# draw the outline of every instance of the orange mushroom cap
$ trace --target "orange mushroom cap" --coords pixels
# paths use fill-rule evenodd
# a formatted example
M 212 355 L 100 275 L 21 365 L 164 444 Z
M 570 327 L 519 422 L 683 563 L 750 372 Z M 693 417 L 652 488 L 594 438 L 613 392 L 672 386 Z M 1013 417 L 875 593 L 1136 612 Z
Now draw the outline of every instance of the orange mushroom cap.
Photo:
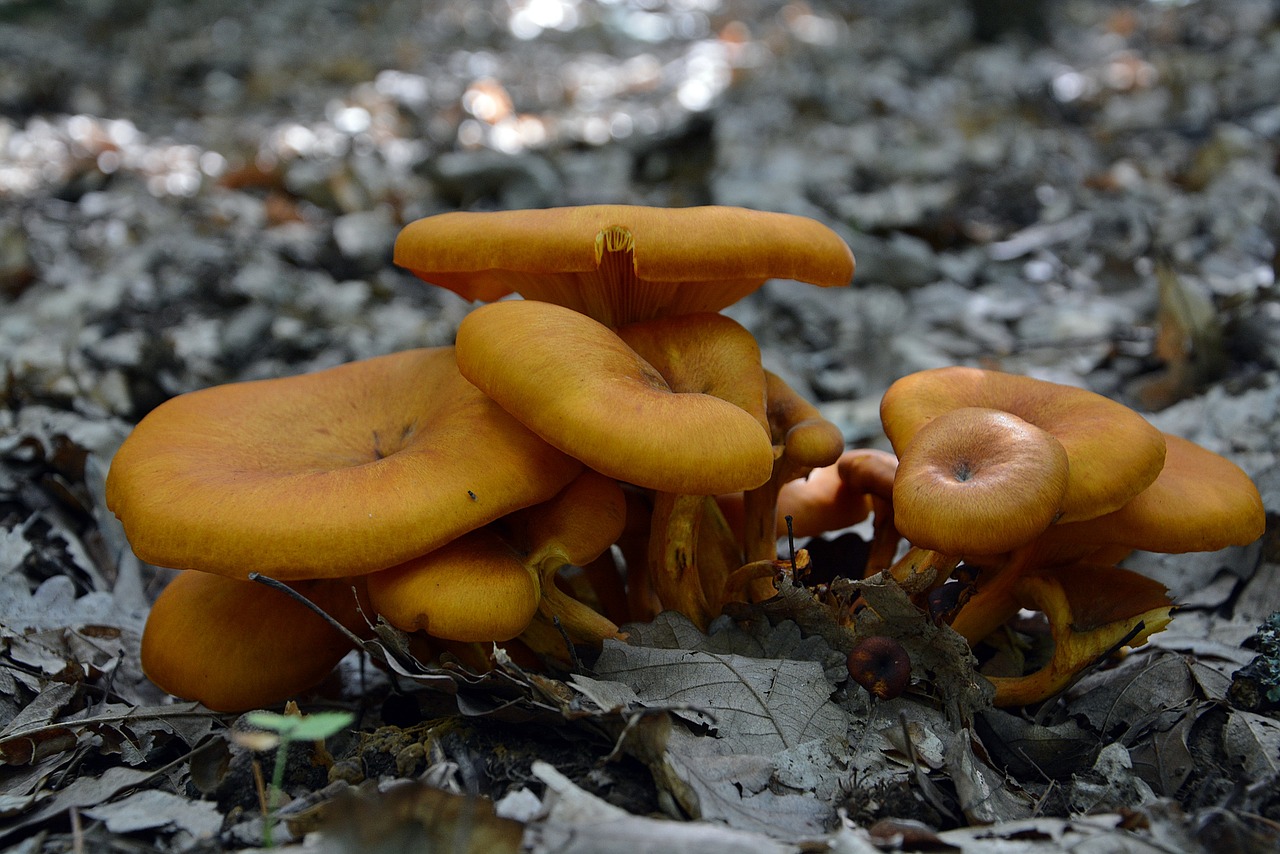
M 374 611 L 403 631 L 424 631 L 436 638 L 468 642 L 506 641 L 522 633 L 537 610 L 541 595 L 537 579 L 524 566 L 513 548 L 488 526 L 468 533 L 427 554 L 367 576 L 368 590 Z
M 106 485 L 107 504 L 121 520 L 135 552 L 148 563 L 244 578 L 253 570 L 281 580 L 347 576 L 377 571 L 424 553 L 513 510 L 551 497 L 581 470 L 580 464 L 544 443 L 458 374 L 452 347 L 406 351 L 299 376 L 218 386 L 171 399 L 145 417 L 123 444 L 112 463 Z
M 1108 545 L 1153 552 L 1170 553 L 1213 551 L 1235 545 L 1249 545 L 1264 534 L 1267 516 L 1258 490 L 1246 473 L 1232 462 L 1181 437 L 1165 433 L 1167 452 L 1164 466 L 1155 481 L 1117 511 L 1083 522 L 1056 526 L 1045 537 L 1068 548 L 1072 544 Z
M 773 372 L 765 371 L 768 420 L 773 441 L 780 451 L 780 463 L 785 479 L 789 480 L 802 473 L 815 468 L 834 465 L 844 451 L 844 438 L 839 428 L 821 415 L 820 411 Z
M 492 301 L 515 291 L 528 298 L 565 305 L 611 326 L 670 314 L 717 311 L 753 292 L 770 278 L 786 278 L 822 286 L 847 286 L 855 269 L 850 248 L 829 228 L 809 218 L 729 207 L 658 208 L 617 204 L 532 210 L 446 213 L 412 222 L 402 230 L 395 244 L 394 261 L 424 280 L 449 289 L 470 300 Z
M 471 532 L 430 553 L 366 577 L 373 609 L 394 626 L 407 631 L 424 631 L 437 638 L 467 642 L 506 641 L 523 633 L 546 598 L 561 602 L 561 594 L 552 587 L 555 572 L 567 564 L 582 566 L 599 556 L 621 535 L 625 520 L 625 496 L 615 481 L 587 469 L 549 501 L 517 511 L 483 528 Z
M 759 346 L 749 331 L 727 316 L 713 313 L 699 312 L 628 324 L 615 329 L 617 336 L 659 373 L 673 392 L 708 394 L 734 404 L 753 416 L 764 430 L 769 428 L 766 413 L 766 373 L 762 367 Z
M 755 487 L 768 479 L 774 462 L 770 438 L 756 416 L 737 405 L 709 394 L 673 392 L 663 377 L 612 330 L 578 312 L 552 304 L 533 301 L 506 301 L 477 308 L 461 321 L 457 335 L 457 363 L 463 375 L 545 441 L 616 480 L 673 493 L 706 495 Z
M 969 407 L 944 412 L 920 428 L 901 452 L 893 487 L 894 519 L 898 531 L 916 546 L 951 555 L 998 554 L 1028 543 L 1045 530 L 1058 517 L 1068 486 L 1068 453 L 1051 434 L 1015 416 L 999 410 Z
M 233 712 L 277 704 L 320 683 L 352 646 L 349 640 L 316 613 L 284 593 L 261 584 L 187 570 L 176 575 L 153 604 L 143 634 L 141 649 L 142 669 L 155 684 L 175 696 L 198 701 L 216 711 Z M 327 579 L 292 583 L 292 587 L 346 627 L 360 633 L 364 628 L 355 597 L 364 589 L 362 579 Z
M 1070 476 L 1061 506 L 1061 521 L 1079 521 L 1115 511 L 1153 482 L 1165 463 L 1164 435 L 1134 411 L 1103 396 L 1074 387 L 1004 373 L 964 367 L 950 367 L 917 372 L 894 382 L 880 403 L 883 426 L 895 450 L 901 456 L 918 431 L 947 411 L 967 407 L 980 407 L 1005 411 L 1051 434 L 1064 447 L 1070 464 Z

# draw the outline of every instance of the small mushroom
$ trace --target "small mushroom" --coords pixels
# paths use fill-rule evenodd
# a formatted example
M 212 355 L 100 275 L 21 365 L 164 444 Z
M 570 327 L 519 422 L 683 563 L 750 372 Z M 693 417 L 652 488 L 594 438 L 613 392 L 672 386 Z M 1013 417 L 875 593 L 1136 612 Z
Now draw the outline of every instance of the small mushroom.
M 148 616 L 141 644 L 142 669 L 154 683 L 174 696 L 195 700 L 216 711 L 235 712 L 276 704 L 318 685 L 352 647 L 349 639 L 309 608 L 283 592 L 257 583 L 192 570 L 178 573 L 156 599 Z M 362 595 L 362 579 L 334 579 L 295 582 L 290 586 L 349 629 L 362 634 L 366 628 L 357 608 L 357 596 Z
M 822 286 L 847 286 L 854 272 L 853 256 L 844 241 L 826 226 L 805 217 L 728 207 L 661 208 L 619 205 L 597 205 L 536 210 L 446 213 L 412 222 L 402 230 L 395 243 L 394 262 L 430 283 L 447 288 L 469 300 L 492 301 L 515 291 L 528 298 L 567 306 L 612 327 L 673 314 L 718 311 L 754 291 L 770 278 L 791 279 Z
M 549 619 L 558 618 L 573 640 L 599 644 L 602 638 L 617 635 L 616 625 L 565 594 L 556 586 L 555 573 L 566 565 L 584 566 L 610 547 L 623 530 L 626 500 L 616 482 L 588 469 L 549 501 L 516 512 L 428 554 L 367 577 L 369 596 L 374 610 L 403 631 L 423 631 L 437 638 L 467 642 L 506 641 L 524 633 L 540 609 Z
M 115 456 L 106 482 L 107 503 L 121 521 L 138 557 L 157 565 L 244 578 L 253 570 L 280 580 L 347 576 L 377 571 L 425 553 L 511 511 L 550 498 L 581 471 L 581 464 L 543 442 L 458 374 L 452 347 L 405 351 L 299 376 L 223 385 L 183 395 L 158 406 L 139 423 Z
M 881 419 L 887 435 L 900 458 L 919 430 L 946 412 L 970 406 L 1003 411 L 1052 435 L 1066 451 L 1070 472 L 1059 521 L 1066 522 L 1092 518 L 1118 509 L 1153 482 L 1164 464 L 1165 446 L 1163 435 L 1138 414 L 1123 405 L 1086 390 L 1021 376 L 964 367 L 949 367 L 918 372 L 899 379 L 888 390 L 881 401 Z
M 835 425 L 823 418 L 817 409 L 792 389 L 776 374 L 766 371 L 766 392 L 768 420 L 775 458 L 769 482 L 744 493 L 743 551 L 746 562 L 771 561 L 777 557 L 776 541 L 779 495 L 784 485 L 818 468 L 835 464 L 844 449 L 843 435 Z M 758 601 L 768 598 L 775 593 L 771 579 L 763 578 L 751 584 L 751 596 Z
M 957 556 L 1001 554 L 1030 542 L 1060 516 L 1069 482 L 1069 462 L 1066 450 L 1051 434 L 1005 411 L 966 407 L 943 412 L 920 428 L 901 451 L 893 488 L 894 518 L 898 531 L 915 546 Z
M 859 642 L 847 656 L 847 668 L 851 678 L 878 699 L 887 700 L 900 696 L 910 684 L 912 669 L 911 661 L 906 649 L 898 640 L 885 636 L 871 636 Z

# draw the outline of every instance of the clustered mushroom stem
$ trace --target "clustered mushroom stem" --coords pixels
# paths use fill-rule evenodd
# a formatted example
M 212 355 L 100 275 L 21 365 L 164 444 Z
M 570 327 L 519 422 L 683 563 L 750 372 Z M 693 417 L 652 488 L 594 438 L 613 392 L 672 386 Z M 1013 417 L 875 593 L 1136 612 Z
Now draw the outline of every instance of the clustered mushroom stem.
M 772 561 L 777 558 L 777 508 L 779 492 L 783 483 L 790 478 L 784 476 L 792 468 L 779 457 L 775 462 L 772 476 L 766 483 L 755 489 L 745 491 L 743 495 L 743 546 L 745 562 Z M 753 580 L 748 587 L 748 594 L 753 601 L 762 601 L 776 594 L 771 575 Z
M 697 534 L 696 550 L 698 576 L 703 593 L 712 614 L 718 613 L 728 601 L 739 598 L 731 588 L 730 577 L 743 563 L 742 554 L 737 541 L 714 496 L 705 496 L 702 502 L 700 527 Z
M 1015 586 L 1034 562 L 1036 551 L 1034 543 L 1008 554 L 997 564 L 982 568 L 977 589 L 952 623 L 952 628 L 972 643 L 977 643 L 989 635 L 1020 609 Z
M 703 592 L 697 569 L 697 544 L 705 496 L 658 492 L 654 495 L 654 508 L 649 547 L 649 567 L 653 589 L 664 608 L 680 611 L 701 628 L 706 628 L 711 618 L 710 607 Z
M 561 626 L 573 642 L 598 646 L 607 638 L 622 638 L 617 625 L 606 617 L 585 604 L 561 591 L 555 583 L 554 578 L 548 578 L 543 589 L 539 612 L 552 622 L 558 618 Z
M 931 580 L 931 584 L 940 584 L 948 578 L 961 561 L 961 557 L 913 546 L 888 570 L 897 582 L 910 590 L 920 582 L 912 580 L 923 576 L 932 569 L 935 573 Z

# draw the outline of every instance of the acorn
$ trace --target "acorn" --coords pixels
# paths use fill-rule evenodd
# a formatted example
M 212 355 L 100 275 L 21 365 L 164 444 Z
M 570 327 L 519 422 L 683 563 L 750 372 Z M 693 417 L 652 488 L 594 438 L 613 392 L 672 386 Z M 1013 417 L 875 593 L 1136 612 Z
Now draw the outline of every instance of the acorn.
M 847 656 L 847 667 L 851 678 L 879 699 L 888 700 L 899 696 L 909 686 L 911 675 L 911 661 L 905 647 L 895 639 L 885 636 L 872 636 L 860 642 Z

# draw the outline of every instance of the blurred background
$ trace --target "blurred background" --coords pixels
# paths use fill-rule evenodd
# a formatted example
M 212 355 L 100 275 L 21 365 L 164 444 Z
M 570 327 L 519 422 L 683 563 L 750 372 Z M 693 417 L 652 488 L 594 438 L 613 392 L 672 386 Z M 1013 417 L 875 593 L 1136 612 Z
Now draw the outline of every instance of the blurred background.
M 218 382 L 292 373 L 408 347 L 448 343 L 468 305 L 391 267 L 390 245 L 404 222 L 440 211 L 594 203 L 727 204 L 809 215 L 832 225 L 853 247 L 859 263 L 853 287 L 832 291 L 779 282 L 728 310 L 760 338 L 768 365 L 822 405 L 854 444 L 878 442 L 878 396 L 897 375 L 942 364 L 979 364 L 1086 386 L 1162 416 L 1164 425 L 1259 470 L 1275 458 L 1280 309 L 1275 281 L 1280 214 L 1280 6 L 1265 0 L 1058 0 L 1042 2 L 907 0 L 438 0 L 155 3 L 144 0 L 0 1 L 0 349 L 7 417 L 33 403 L 131 423 L 167 396 Z

